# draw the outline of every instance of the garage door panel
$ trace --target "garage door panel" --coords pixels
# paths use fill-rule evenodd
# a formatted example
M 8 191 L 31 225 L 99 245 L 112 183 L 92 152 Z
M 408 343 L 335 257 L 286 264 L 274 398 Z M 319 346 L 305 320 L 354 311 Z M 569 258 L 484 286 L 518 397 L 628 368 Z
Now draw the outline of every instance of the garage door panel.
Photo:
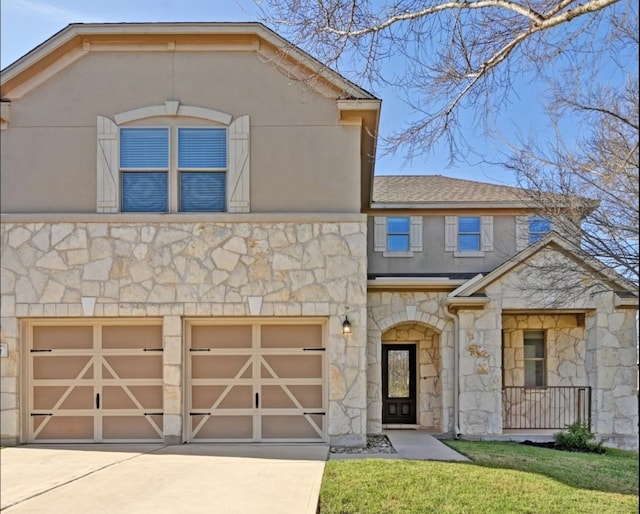
M 215 386 L 192 386 L 192 409 L 199 409 L 226 408 L 252 408 L 253 389 L 252 386 L 244 386 L 240 385 L 234 386 Z
M 103 369 L 103 377 L 108 378 L 131 379 L 146 379 L 162 377 L 162 355 L 148 355 L 138 356 L 132 355 L 114 356 L 110 355 L 103 357 L 105 365 Z
M 62 409 L 93 409 L 94 389 L 91 385 L 83 387 L 79 386 L 40 387 L 36 386 L 34 389 L 34 409 L 41 410 L 52 409 L 57 406 Z
M 300 407 L 307 409 L 322 409 L 323 403 L 323 390 L 322 385 L 312 386 L 294 386 L 290 385 L 282 386 L 266 386 L 262 386 L 261 404 L 262 408 L 269 409 L 289 408 Z
M 163 401 L 163 389 L 162 385 L 150 386 L 146 386 L 128 385 L 127 388 L 130 393 L 134 396 L 144 409 L 162 409 Z
M 136 404 L 132 397 L 135 398 L 131 393 L 127 394 L 127 387 L 111 386 L 106 386 L 102 388 L 102 408 L 106 410 L 115 409 L 134 409 L 139 408 L 139 402 Z
M 159 325 L 138 325 L 116 326 L 107 325 L 102 328 L 102 348 L 107 349 L 162 349 L 162 327 Z
M 262 355 L 263 362 L 261 369 L 261 378 L 295 378 L 322 377 L 322 355 L 306 355 Z
M 41 419 L 35 418 L 36 424 L 37 441 L 52 440 L 90 440 L 94 438 L 94 425 L 93 416 L 54 416 L 56 415 Z
M 243 348 L 250 349 L 252 345 L 252 327 L 249 325 L 222 325 L 218 326 L 204 325 L 196 325 L 191 327 L 191 347 L 200 349 L 205 348 L 217 349 L 228 348 Z
M 93 346 L 93 327 L 89 326 L 49 326 L 45 327 L 37 326 L 33 328 L 32 348 L 45 350 L 48 349 L 58 350 L 69 349 L 91 349 Z
M 102 420 L 102 430 L 103 440 L 156 440 L 162 433 L 162 416 L 146 416 L 138 415 L 136 416 L 105 416 Z
M 274 348 L 305 348 L 318 347 L 322 346 L 322 327 L 319 325 L 263 325 L 261 329 L 260 347 L 265 349 Z
M 92 356 L 57 356 L 48 354 L 46 355 L 37 355 L 33 356 L 33 379 L 40 380 L 67 379 L 76 379 L 82 376 L 86 376 L 93 364 L 91 364 Z
M 213 439 L 220 440 L 251 440 L 253 437 L 253 416 L 240 416 L 234 415 L 226 416 L 222 415 L 218 416 L 200 416 L 196 415 L 191 417 L 193 440 L 209 440 Z
M 232 356 L 226 355 L 217 355 L 213 356 L 197 354 L 192 356 L 192 378 L 234 378 L 243 376 L 250 377 L 251 373 L 250 369 L 247 374 L 247 368 L 250 368 L 251 363 L 251 355 Z
M 317 439 L 323 432 L 322 422 L 323 416 L 276 415 L 267 415 L 262 418 L 262 439 Z

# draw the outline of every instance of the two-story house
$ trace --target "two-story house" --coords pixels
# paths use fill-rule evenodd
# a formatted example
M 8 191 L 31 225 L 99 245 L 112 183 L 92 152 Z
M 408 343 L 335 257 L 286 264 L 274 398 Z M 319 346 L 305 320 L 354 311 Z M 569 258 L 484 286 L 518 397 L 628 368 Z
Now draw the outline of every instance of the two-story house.
M 250 23 L 72 24 L 1 72 L 1 289 L 2 359 L 1 435 L 4 444 L 39 442 L 314 442 L 356 446 L 385 427 L 423 428 L 444 435 L 495 439 L 555 427 L 563 421 L 590 420 L 595 431 L 612 446 L 637 447 L 636 340 L 634 288 L 614 273 L 594 268 L 575 243 L 553 231 L 553 221 L 538 216 L 515 188 L 435 177 L 373 177 L 380 100 L 326 67 L 260 24 Z M 550 302 L 531 293 L 534 263 L 548 259 L 566 262 L 603 286 L 598 294 Z

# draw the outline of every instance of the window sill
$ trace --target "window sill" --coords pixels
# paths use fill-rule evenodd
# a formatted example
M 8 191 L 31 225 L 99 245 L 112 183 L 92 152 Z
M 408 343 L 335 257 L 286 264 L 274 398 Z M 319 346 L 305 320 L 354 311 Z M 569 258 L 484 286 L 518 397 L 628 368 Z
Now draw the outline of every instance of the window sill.
M 485 256 L 485 252 L 483 251 L 455 251 L 454 253 L 454 257 L 483 257 Z
M 406 252 L 392 251 L 386 251 L 382 253 L 382 257 L 385 258 L 409 258 L 414 256 L 414 252 L 410 251 Z

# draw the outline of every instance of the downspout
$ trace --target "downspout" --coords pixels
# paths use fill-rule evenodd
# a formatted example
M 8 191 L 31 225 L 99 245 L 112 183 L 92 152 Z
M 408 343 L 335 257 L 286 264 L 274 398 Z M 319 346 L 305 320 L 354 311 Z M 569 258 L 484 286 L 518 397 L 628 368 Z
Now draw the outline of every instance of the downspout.
M 454 327 L 454 409 L 453 413 L 454 419 L 454 435 L 457 440 L 460 436 L 459 417 L 459 319 L 457 314 L 452 312 L 449 310 L 450 306 L 445 306 L 444 314 L 453 321 Z

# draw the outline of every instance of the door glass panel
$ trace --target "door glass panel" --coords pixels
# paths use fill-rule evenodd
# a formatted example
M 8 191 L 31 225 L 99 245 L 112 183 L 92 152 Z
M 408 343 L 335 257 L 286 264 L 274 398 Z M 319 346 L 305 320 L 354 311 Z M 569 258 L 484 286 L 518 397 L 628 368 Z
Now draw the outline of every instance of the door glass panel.
M 409 354 L 409 350 L 388 350 L 388 398 L 410 398 L 410 377 Z

